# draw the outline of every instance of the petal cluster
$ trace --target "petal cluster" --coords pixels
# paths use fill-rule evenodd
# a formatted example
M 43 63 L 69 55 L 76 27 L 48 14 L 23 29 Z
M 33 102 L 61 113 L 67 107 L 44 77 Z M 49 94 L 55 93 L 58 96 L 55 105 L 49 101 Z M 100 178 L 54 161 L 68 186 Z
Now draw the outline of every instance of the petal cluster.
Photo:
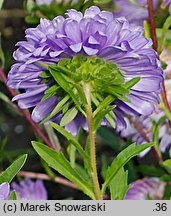
M 92 6 L 86 10 L 84 14 L 78 11 L 72 9 L 67 11 L 66 18 L 59 16 L 51 21 L 45 19 L 41 19 L 40 24 L 35 28 L 30 28 L 26 30 L 26 41 L 17 42 L 18 49 L 14 52 L 14 59 L 18 62 L 12 66 L 8 76 L 8 86 L 16 89 L 20 89 L 25 92 L 13 98 L 13 101 L 17 100 L 21 108 L 26 108 L 35 107 L 32 113 L 32 117 L 37 123 L 42 120 L 53 110 L 59 99 L 56 94 L 52 98 L 42 101 L 45 92 L 51 84 L 51 81 L 44 83 L 40 76 L 44 69 L 40 62 L 49 65 L 56 63 L 65 58 L 71 58 L 77 55 L 88 56 L 96 56 L 116 64 L 122 74 L 126 82 L 135 77 L 140 77 L 140 81 L 132 87 L 130 93 L 127 97 L 130 102 L 125 102 L 118 100 L 113 102 L 118 106 L 114 110 L 117 120 L 117 127 L 121 128 L 125 127 L 125 122 L 123 118 L 126 113 L 135 116 L 143 115 L 146 116 L 151 114 L 154 109 L 154 104 L 159 103 L 159 95 L 161 91 L 161 84 L 163 80 L 163 72 L 158 61 L 156 52 L 151 48 L 152 44 L 151 39 L 148 39 L 143 36 L 143 29 L 140 27 L 134 27 L 130 26 L 128 21 L 124 18 L 114 18 L 113 12 L 101 11 L 97 6 Z M 70 123 L 76 127 L 81 124 L 74 121 Z M 59 121 L 60 117 L 58 114 L 55 121 Z M 77 119 L 83 117 L 76 116 Z
M 132 183 L 130 188 L 127 193 L 125 197 L 125 200 L 143 200 L 148 199 L 148 197 L 154 200 L 158 200 L 163 198 L 165 186 L 165 183 L 161 181 L 157 178 L 152 177 L 150 178 L 146 178 L 139 180 L 136 181 Z
M 36 0 L 36 4 L 38 5 L 47 4 L 45 5 L 50 5 L 52 1 L 53 0 Z
M 131 24 L 138 25 L 144 26 L 143 25 L 144 20 L 148 20 L 148 13 L 147 4 L 147 0 L 136 0 L 134 5 L 133 3 L 132 3 L 128 0 L 115 0 L 114 2 L 116 6 L 116 10 L 114 13 L 115 16 L 118 17 L 122 16 L 127 18 Z M 157 8 L 159 1 L 160 0 L 153 0 L 153 5 L 155 9 Z
M 29 179 L 26 179 L 18 184 L 14 182 L 12 183 L 12 187 L 17 193 L 17 199 L 20 200 L 47 200 L 47 192 L 45 187 L 42 181 L 40 180 L 35 181 L 35 182 Z
M 5 182 L 1 184 L 0 185 L 0 200 L 8 200 L 8 197 L 10 193 L 10 187 L 9 183 Z

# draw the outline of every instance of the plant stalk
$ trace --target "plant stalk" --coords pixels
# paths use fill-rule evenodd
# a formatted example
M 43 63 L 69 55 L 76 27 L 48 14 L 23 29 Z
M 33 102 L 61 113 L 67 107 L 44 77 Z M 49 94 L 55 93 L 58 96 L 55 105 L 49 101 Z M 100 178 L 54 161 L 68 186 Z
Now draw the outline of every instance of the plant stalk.
M 95 134 L 93 118 L 93 114 L 91 106 L 91 91 L 89 85 L 84 83 L 83 85 L 83 89 L 87 100 L 87 104 L 85 106 L 86 116 L 88 124 L 89 132 L 88 131 L 89 135 L 90 150 L 90 154 L 91 166 L 92 170 L 91 172 L 93 184 L 96 200 L 102 200 L 102 197 L 99 184 L 97 171 L 96 160 L 96 155 L 95 138 Z

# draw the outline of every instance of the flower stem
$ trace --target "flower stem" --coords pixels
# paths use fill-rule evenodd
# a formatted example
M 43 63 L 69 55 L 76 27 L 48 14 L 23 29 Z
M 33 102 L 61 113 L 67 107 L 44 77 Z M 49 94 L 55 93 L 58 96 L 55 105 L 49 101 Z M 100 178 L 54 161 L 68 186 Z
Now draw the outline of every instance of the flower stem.
M 88 131 L 89 135 L 90 151 L 91 168 L 92 168 L 91 172 L 93 184 L 95 196 L 97 200 L 102 200 L 102 195 L 101 195 L 99 183 L 98 178 L 96 162 L 96 155 L 95 138 L 95 133 L 94 128 L 93 115 L 91 105 L 91 91 L 89 85 L 84 83 L 83 86 L 84 92 L 87 100 L 87 104 L 85 106 L 86 115 L 88 124 L 89 132 Z
M 133 119 L 132 117 L 131 121 L 134 126 L 134 127 L 137 131 L 142 137 L 146 142 L 150 142 L 150 141 L 146 134 L 143 130 L 140 124 L 134 120 Z M 161 155 L 159 151 L 156 151 L 158 150 L 154 147 L 152 147 L 152 151 L 153 153 L 156 157 L 158 161 L 162 162 L 163 160 Z
M 156 52 L 157 52 L 158 48 L 157 38 L 156 33 L 156 28 L 154 14 L 153 0 L 148 0 L 148 6 L 149 16 L 150 22 L 151 34 L 153 43 L 153 47 Z M 171 112 L 171 108 L 168 101 L 167 96 L 167 94 L 164 81 L 162 83 L 163 92 L 162 90 L 162 99 L 165 105 L 169 111 L 170 112 Z
M 48 181 L 52 180 L 51 177 L 50 178 L 47 174 L 41 173 L 37 173 L 25 171 L 20 171 L 17 175 L 22 177 L 31 178 L 37 179 L 48 180 Z M 59 183 L 72 188 L 75 189 L 80 190 L 80 188 L 79 188 L 74 184 L 66 179 L 65 179 L 61 177 L 55 177 L 54 182 Z

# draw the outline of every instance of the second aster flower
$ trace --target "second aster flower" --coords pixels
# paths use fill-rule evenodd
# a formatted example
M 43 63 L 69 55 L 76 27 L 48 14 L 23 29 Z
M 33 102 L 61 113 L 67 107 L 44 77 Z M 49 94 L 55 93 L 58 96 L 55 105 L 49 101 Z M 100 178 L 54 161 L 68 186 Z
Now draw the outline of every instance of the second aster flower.
M 124 79 L 125 83 L 136 77 L 140 78 L 139 82 L 130 88 L 130 92 L 126 96 L 129 101 L 124 101 L 119 99 L 111 101 L 111 106 L 116 105 L 112 112 L 116 117 L 117 128 L 121 128 L 125 127 L 124 115 L 129 114 L 135 116 L 143 115 L 148 116 L 154 111 L 154 104 L 159 103 L 159 95 L 161 91 L 161 83 L 163 80 L 163 72 L 158 61 L 156 52 L 151 48 L 152 44 L 151 39 L 148 39 L 143 36 L 143 29 L 140 27 L 131 27 L 126 19 L 122 18 L 114 18 L 112 13 L 106 11 L 102 11 L 97 7 L 93 6 L 86 10 L 84 14 L 72 9 L 67 11 L 66 18 L 59 16 L 51 21 L 44 19 L 41 20 L 39 25 L 35 28 L 26 29 L 26 41 L 22 41 L 16 44 L 19 48 L 15 51 L 14 56 L 17 63 L 12 66 L 8 76 L 8 86 L 17 89 L 21 89 L 25 92 L 18 95 L 12 99 L 17 100 L 21 108 L 27 108 L 34 107 L 32 114 L 33 120 L 38 123 L 48 116 L 54 109 L 57 104 L 63 100 L 67 100 L 67 95 L 62 98 L 63 91 L 53 85 L 53 81 L 49 75 L 43 65 L 50 66 L 66 59 L 66 65 L 64 60 L 63 66 L 70 65 L 69 69 L 74 71 L 73 76 L 77 76 L 77 84 L 81 83 L 83 78 L 88 83 L 92 76 L 94 81 L 91 80 L 91 87 L 93 92 L 93 85 L 97 85 L 102 102 L 105 88 L 111 84 L 115 86 Z M 66 129 L 75 135 L 80 126 L 87 130 L 87 125 L 83 113 L 74 111 L 73 103 L 68 103 L 65 109 L 70 109 L 73 119 L 65 125 Z M 50 120 L 60 122 L 63 113 L 62 111 Z M 114 83 L 116 74 L 120 74 L 120 78 Z M 105 118 L 102 122 L 103 125 L 109 124 Z M 98 65 L 103 65 L 102 70 L 96 67 Z M 77 62 L 78 56 L 81 60 L 81 64 Z M 54 71 L 58 76 L 58 70 Z M 116 92 L 113 87 L 113 94 Z M 94 100 L 94 105 L 98 102 Z M 80 75 L 79 79 L 77 75 Z
M 26 179 L 18 184 L 14 182 L 12 183 L 12 187 L 17 193 L 17 199 L 20 200 L 47 200 L 47 191 L 42 181 L 40 180 L 35 181 L 35 182 L 29 179 Z

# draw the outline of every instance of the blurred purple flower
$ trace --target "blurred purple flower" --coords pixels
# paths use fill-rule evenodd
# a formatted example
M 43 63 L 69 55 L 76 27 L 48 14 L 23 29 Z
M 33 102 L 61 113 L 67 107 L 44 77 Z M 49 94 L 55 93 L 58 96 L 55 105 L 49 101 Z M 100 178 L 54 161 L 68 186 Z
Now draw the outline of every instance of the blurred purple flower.
M 161 108 L 156 106 L 155 111 L 150 117 L 142 116 L 137 119 L 133 117 L 133 120 L 137 122 L 142 129 L 146 136 L 150 141 L 152 141 L 153 135 L 152 136 L 153 125 L 152 121 L 156 122 L 157 123 L 161 118 L 165 116 L 165 114 Z M 160 124 L 159 129 L 159 147 L 161 152 L 164 153 L 169 149 L 169 154 L 171 158 L 171 133 L 169 120 L 167 118 Z M 171 51 L 167 49 L 164 49 L 161 54 L 160 56 L 160 60 L 166 64 L 167 64 L 167 66 L 165 70 L 164 69 L 166 79 L 165 80 L 165 85 L 168 101 L 170 105 L 171 103 L 171 59 L 170 54 L 171 56 Z M 139 145 L 147 142 L 142 136 L 135 128 L 133 124 L 130 122 L 128 118 L 124 118 L 127 124 L 127 128 L 124 129 L 120 131 L 118 129 L 118 132 L 120 132 L 121 137 L 125 138 L 132 137 L 132 141 L 136 142 L 137 145 Z M 141 153 L 140 152 L 140 156 L 144 156 L 147 152 L 149 152 L 150 148 L 148 149 L 147 149 Z
M 52 0 L 37 0 L 35 1 L 37 5 L 43 5 L 41 4 L 50 5 L 52 2 Z M 69 0 L 56 0 L 56 3 L 61 3 L 63 1 L 63 3 L 65 3 L 69 2 Z M 74 0 L 72 1 L 76 3 L 77 1 L 78 0 Z
M 52 1 L 53 0 L 36 0 L 36 4 L 38 5 L 47 4 L 45 5 L 50 5 Z
M 168 6 L 169 6 L 169 12 L 171 15 L 171 0 L 163 0 L 162 7 L 164 8 Z
M 128 0 L 115 0 L 114 3 L 116 4 L 116 8 L 117 8 L 115 12 L 114 13 L 115 17 L 120 17 L 122 16 L 127 18 L 130 23 L 135 25 L 139 25 L 143 26 L 143 24 L 144 20 L 148 20 L 148 13 L 147 4 L 147 0 L 136 0 L 134 1 L 138 4 L 133 4 Z M 156 9 L 159 2 L 159 0 L 153 0 L 154 8 Z
M 155 111 L 150 117 L 141 117 L 137 119 L 139 120 L 134 119 L 132 120 L 137 121 L 137 122 L 142 129 L 149 141 L 152 141 L 152 136 L 153 138 L 152 131 L 153 125 L 152 121 L 156 122 L 157 123 L 159 119 L 165 116 L 164 112 L 158 109 L 156 109 L 156 113 Z M 168 119 L 164 119 L 166 120 L 160 124 L 159 129 L 159 146 L 160 150 L 162 153 L 166 152 L 166 150 L 170 148 L 169 153 L 171 157 L 171 133 Z M 127 119 L 125 119 L 127 123 L 127 128 L 121 131 L 120 135 L 124 138 L 132 137 L 132 141 L 137 143 L 136 144 L 138 145 L 143 144 L 148 142 L 142 137 L 142 136 L 134 127 L 132 123 Z M 139 154 L 141 155 L 139 156 L 144 156 L 145 154 L 149 152 L 150 148 L 149 148 Z
M 157 178 L 151 177 L 153 178 L 145 178 L 141 180 L 138 180 L 132 183 L 130 188 L 127 193 L 125 197 L 125 200 L 144 200 L 148 199 L 148 195 L 151 199 L 155 200 L 159 200 L 163 198 L 165 186 L 165 183 L 161 181 Z
M 8 200 L 8 197 L 10 193 L 10 187 L 9 183 L 5 182 L 5 183 L 0 184 L 0 200 Z
M 142 78 L 137 84 L 132 87 L 130 93 L 127 97 L 130 101 L 129 103 L 118 100 L 114 102 L 117 106 L 114 110 L 117 120 L 116 124 L 118 128 L 122 128 L 126 126 L 124 119 L 125 113 L 135 116 L 144 115 L 150 115 L 154 109 L 154 104 L 159 103 L 159 94 L 161 91 L 161 83 L 163 79 L 163 72 L 158 61 L 156 52 L 151 48 L 152 44 L 151 39 L 148 39 L 143 36 L 143 29 L 140 27 L 131 27 L 126 19 L 122 18 L 115 19 L 112 13 L 106 11 L 102 11 L 97 7 L 93 6 L 86 10 L 84 16 L 82 13 L 72 9 L 67 11 L 66 18 L 59 16 L 51 21 L 45 19 L 41 19 L 40 24 L 35 28 L 30 28 L 26 30 L 26 41 L 17 42 L 18 49 L 14 52 L 14 58 L 18 63 L 13 65 L 8 75 L 8 86 L 17 89 L 23 89 L 25 92 L 13 98 L 13 101 L 18 100 L 20 108 L 26 108 L 35 107 L 32 113 L 33 120 L 38 123 L 42 120 L 53 110 L 59 99 L 57 95 L 44 101 L 41 101 L 44 95 L 45 89 L 46 91 L 51 83 L 42 83 L 42 79 L 40 75 L 45 69 L 37 62 L 41 62 L 49 65 L 57 62 L 64 58 L 71 58 L 77 55 L 92 56 L 96 56 L 112 63 L 116 64 L 127 82 L 136 76 Z M 84 116 L 79 113 L 73 121 L 69 123 L 66 127 L 71 133 L 76 134 L 79 127 L 83 125 L 87 128 Z M 53 121 L 59 122 L 62 114 L 53 117 Z M 105 119 L 102 124 L 106 124 Z M 76 121 L 78 118 L 80 121 Z
M 40 180 L 35 181 L 35 182 L 29 179 L 25 179 L 27 180 L 21 182 L 18 184 L 14 182 L 12 183 L 12 187 L 17 193 L 17 199 L 20 200 L 47 200 L 47 191 L 42 181 Z

